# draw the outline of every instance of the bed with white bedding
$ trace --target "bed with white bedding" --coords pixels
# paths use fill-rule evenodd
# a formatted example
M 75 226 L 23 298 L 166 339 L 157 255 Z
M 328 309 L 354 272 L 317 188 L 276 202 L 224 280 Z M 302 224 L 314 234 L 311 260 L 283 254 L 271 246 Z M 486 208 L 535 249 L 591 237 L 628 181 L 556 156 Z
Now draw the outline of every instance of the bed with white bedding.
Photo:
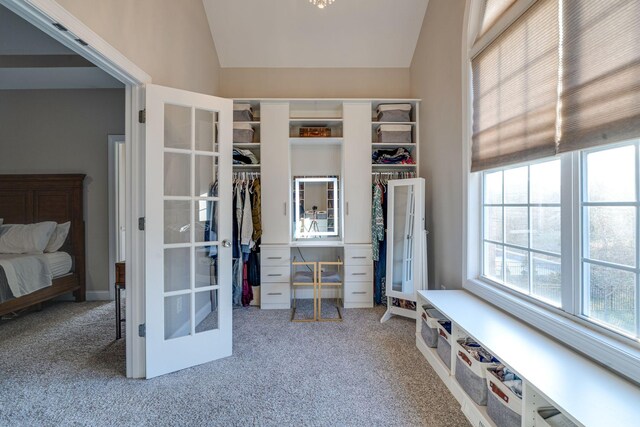
M 52 286 L 53 280 L 66 275 L 70 273 L 72 269 L 72 258 L 68 253 L 59 251 L 58 252 L 38 254 L 33 255 L 29 254 L 0 254 L 0 303 L 23 296 L 47 287 Z
M 65 294 L 73 293 L 76 301 L 84 301 L 86 292 L 85 276 L 84 183 L 85 174 L 0 175 L 0 318 L 6 315 L 12 316 L 24 310 Z

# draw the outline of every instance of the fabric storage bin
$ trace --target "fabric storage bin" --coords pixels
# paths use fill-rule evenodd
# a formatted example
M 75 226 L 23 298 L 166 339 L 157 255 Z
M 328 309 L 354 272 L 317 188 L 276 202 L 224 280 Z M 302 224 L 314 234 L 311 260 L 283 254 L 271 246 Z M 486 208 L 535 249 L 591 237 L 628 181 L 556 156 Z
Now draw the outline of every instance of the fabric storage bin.
M 456 366 L 455 373 L 456 379 L 468 396 L 477 404 L 481 406 L 486 406 L 488 390 L 486 384 L 487 368 L 495 366 L 499 363 L 495 358 L 471 338 L 455 341 Z
M 438 320 L 438 335 L 436 351 L 442 361 L 443 361 L 449 370 L 451 366 L 451 322 L 447 320 Z
M 437 348 L 438 338 L 438 320 L 446 320 L 444 316 L 437 310 L 433 308 L 429 308 L 425 309 L 423 307 L 423 312 L 421 316 L 421 335 L 423 340 L 428 347 L 433 348 Z
M 377 108 L 377 120 L 387 122 L 407 122 L 411 121 L 411 111 L 412 107 L 411 104 L 380 104 Z
M 238 123 L 234 123 L 233 128 L 233 143 L 252 143 L 253 141 L 254 130 L 250 124 Z
M 536 426 L 549 427 L 567 427 L 572 426 L 579 427 L 574 423 L 566 416 L 557 409 L 553 407 L 543 407 L 538 409 L 535 413 L 534 417 Z
M 487 414 L 493 420 L 497 427 L 520 427 L 522 414 L 522 398 L 515 393 L 511 388 L 502 381 L 496 373 L 499 367 L 489 367 L 487 370 L 487 385 L 488 389 L 487 404 Z M 516 381 L 521 381 L 518 377 L 514 375 Z
M 383 143 L 412 143 L 412 125 L 380 125 L 377 129 L 378 142 Z
M 250 104 L 233 104 L 233 121 L 253 121 L 254 119 L 252 108 Z

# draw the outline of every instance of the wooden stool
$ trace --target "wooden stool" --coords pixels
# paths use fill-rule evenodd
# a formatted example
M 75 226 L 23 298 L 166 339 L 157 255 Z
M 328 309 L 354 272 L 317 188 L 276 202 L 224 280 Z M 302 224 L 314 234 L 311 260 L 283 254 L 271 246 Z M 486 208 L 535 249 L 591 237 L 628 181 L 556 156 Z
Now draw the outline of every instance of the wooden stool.
M 126 321 L 122 318 L 121 305 L 121 291 L 125 289 L 125 262 L 116 262 L 115 265 L 115 296 L 116 302 L 115 300 L 116 308 L 115 306 L 116 314 L 116 339 L 121 339 L 121 324 Z

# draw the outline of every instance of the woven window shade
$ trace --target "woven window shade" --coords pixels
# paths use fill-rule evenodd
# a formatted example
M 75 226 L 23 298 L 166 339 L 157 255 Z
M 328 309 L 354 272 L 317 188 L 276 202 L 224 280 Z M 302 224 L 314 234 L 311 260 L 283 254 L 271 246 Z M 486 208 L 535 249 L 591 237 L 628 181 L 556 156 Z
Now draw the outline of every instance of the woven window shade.
M 531 7 L 494 41 L 472 60 L 474 106 L 472 148 L 472 172 L 551 156 L 556 153 L 556 124 L 558 89 L 558 53 L 559 33 L 557 0 L 540 0 Z
M 486 33 L 497 21 L 509 8 L 510 6 L 514 4 L 516 0 L 486 0 L 482 22 L 478 36 L 479 37 Z
M 560 129 L 558 151 L 565 152 L 640 137 L 640 0 L 577 1 L 573 0 L 563 0 L 563 46 Z

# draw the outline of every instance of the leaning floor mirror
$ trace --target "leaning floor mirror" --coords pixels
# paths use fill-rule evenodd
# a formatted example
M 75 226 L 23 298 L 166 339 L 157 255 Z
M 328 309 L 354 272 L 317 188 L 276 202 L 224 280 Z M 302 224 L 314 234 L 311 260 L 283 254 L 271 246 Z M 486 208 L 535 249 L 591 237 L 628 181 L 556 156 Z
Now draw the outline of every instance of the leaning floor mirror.
M 416 292 L 423 289 L 427 289 L 427 272 L 425 216 L 424 196 L 425 180 L 421 178 L 389 180 L 387 193 L 388 201 L 387 226 L 386 291 L 387 303 L 387 310 L 381 321 L 385 321 L 393 315 L 399 315 L 412 318 L 416 316 L 415 311 L 393 306 L 392 298 L 415 302 L 417 298 Z
M 294 239 L 317 239 L 335 237 L 339 237 L 338 205 L 338 177 L 296 177 L 294 181 L 294 200 L 295 212 L 293 228 Z

